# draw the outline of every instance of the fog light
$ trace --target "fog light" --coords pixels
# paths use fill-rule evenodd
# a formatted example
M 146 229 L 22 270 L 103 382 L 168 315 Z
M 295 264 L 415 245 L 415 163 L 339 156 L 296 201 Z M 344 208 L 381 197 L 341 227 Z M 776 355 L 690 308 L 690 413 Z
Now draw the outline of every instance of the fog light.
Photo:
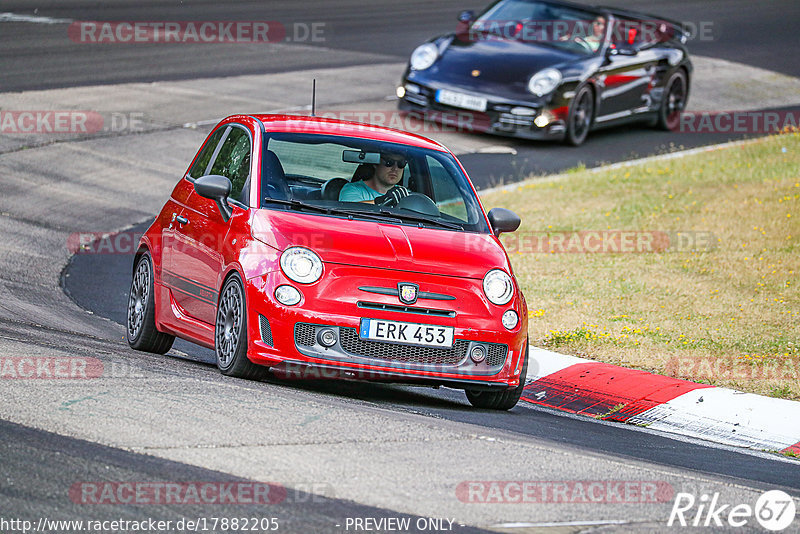
M 333 329 L 327 328 L 320 330 L 317 334 L 317 339 L 320 344 L 326 347 L 330 347 L 336 344 L 337 338 L 336 332 Z
M 486 351 L 484 347 L 480 345 L 477 345 L 471 350 L 470 355 L 471 359 L 476 363 L 480 363 L 484 361 L 486 356 Z
M 286 285 L 282 285 L 275 289 L 275 297 L 282 305 L 290 306 L 298 304 L 301 300 L 301 294 L 299 290 L 292 286 Z
M 502 323 L 504 327 L 510 330 L 516 327 L 518 323 L 518 317 L 517 313 L 513 310 L 507 310 L 502 317 Z
M 546 127 L 550 122 L 550 118 L 545 114 L 540 115 L 534 119 L 534 123 L 537 127 L 542 128 Z
M 403 98 L 405 95 L 406 91 L 405 87 L 401 86 L 398 86 L 396 89 L 396 94 L 398 98 Z

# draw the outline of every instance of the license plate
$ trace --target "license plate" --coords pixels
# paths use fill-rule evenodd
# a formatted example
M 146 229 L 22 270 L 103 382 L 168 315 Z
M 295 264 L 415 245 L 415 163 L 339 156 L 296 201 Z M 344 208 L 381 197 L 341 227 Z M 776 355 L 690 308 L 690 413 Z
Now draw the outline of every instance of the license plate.
M 465 109 L 480 111 L 485 111 L 487 107 L 487 99 L 485 98 L 475 96 L 442 89 L 436 92 L 435 99 L 437 102 L 448 105 Z
M 453 327 L 409 323 L 363 318 L 360 323 L 359 334 L 360 339 L 390 342 L 410 345 L 429 346 L 448 348 L 452 347 L 454 331 Z

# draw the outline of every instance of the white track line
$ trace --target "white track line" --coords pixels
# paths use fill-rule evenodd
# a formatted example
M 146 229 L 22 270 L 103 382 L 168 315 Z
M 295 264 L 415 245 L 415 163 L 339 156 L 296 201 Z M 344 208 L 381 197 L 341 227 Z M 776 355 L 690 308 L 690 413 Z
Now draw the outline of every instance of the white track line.
M 0 22 L 20 22 L 44 24 L 64 24 L 73 22 L 73 19 L 62 19 L 47 17 L 32 15 L 22 15 L 9 12 L 0 13 Z

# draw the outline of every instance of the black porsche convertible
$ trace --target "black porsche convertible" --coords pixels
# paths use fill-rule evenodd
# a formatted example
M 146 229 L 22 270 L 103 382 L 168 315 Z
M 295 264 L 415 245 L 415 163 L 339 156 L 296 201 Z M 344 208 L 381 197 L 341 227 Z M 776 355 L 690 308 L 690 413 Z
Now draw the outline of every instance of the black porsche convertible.
M 563 140 L 572 145 L 581 145 L 591 130 L 630 121 L 647 121 L 653 126 L 668 129 L 676 122 L 687 103 L 691 83 L 692 65 L 685 45 L 688 35 L 680 23 L 649 15 L 614 8 L 594 7 L 553 0 L 498 0 L 477 16 L 471 11 L 461 12 L 455 32 L 435 38 L 415 48 L 397 91 L 400 110 L 417 113 L 425 119 L 453 125 L 463 129 L 531 139 Z

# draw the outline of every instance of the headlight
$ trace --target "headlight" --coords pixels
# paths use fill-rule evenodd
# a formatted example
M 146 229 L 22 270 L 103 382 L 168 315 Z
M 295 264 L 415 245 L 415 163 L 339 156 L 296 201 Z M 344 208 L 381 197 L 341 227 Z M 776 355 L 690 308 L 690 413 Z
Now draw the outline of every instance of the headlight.
M 532 93 L 538 96 L 542 96 L 551 92 L 559 85 L 562 80 L 562 75 L 560 71 L 554 68 L 547 68 L 533 75 L 528 83 L 528 90 Z
M 281 267 L 285 275 L 292 280 L 299 283 L 307 284 L 315 282 L 321 277 L 323 268 L 321 259 L 312 251 L 306 248 L 300 247 L 292 247 L 285 250 L 282 254 L 280 260 Z
M 415 70 L 424 70 L 430 67 L 436 60 L 438 56 L 438 49 L 433 43 L 426 43 L 416 48 L 411 54 L 410 61 L 411 68 Z
M 499 269 L 495 269 L 488 272 L 483 279 L 483 289 L 485 294 L 490 301 L 497 305 L 503 305 L 508 303 L 512 298 L 514 290 L 511 278 L 507 273 Z

